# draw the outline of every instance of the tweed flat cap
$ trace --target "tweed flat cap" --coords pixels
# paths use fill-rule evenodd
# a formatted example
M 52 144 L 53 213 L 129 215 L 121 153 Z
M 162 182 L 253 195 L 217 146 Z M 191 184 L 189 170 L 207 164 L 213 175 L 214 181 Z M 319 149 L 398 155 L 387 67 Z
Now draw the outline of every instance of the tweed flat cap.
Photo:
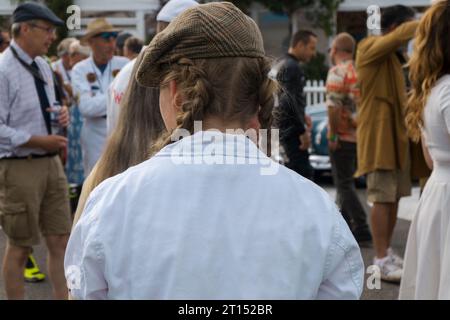
M 47 7 L 41 4 L 33 2 L 27 2 L 25 3 L 19 4 L 12 14 L 12 22 L 15 23 L 23 22 L 36 19 L 40 20 L 44 20 L 49 22 L 56 26 L 64 26 L 65 22 L 58 17 Z
M 186 10 L 171 22 L 165 30 L 156 35 L 144 52 L 144 56 L 136 74 L 136 79 L 139 84 L 149 87 L 158 87 L 160 83 L 162 74 L 170 64 L 178 62 L 180 58 L 201 59 L 227 57 L 250 57 L 257 58 L 265 56 L 262 37 L 258 27 L 254 21 L 231 3 L 225 2 L 215 2 L 199 5 Z

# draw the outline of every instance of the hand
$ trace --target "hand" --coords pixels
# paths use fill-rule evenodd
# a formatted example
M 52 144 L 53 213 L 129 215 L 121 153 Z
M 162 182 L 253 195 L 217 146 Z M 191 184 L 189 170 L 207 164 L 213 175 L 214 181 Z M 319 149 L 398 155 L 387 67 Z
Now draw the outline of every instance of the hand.
M 59 122 L 62 127 L 67 128 L 70 123 L 70 117 L 69 112 L 67 106 L 63 106 L 60 111 L 59 114 Z
M 338 141 L 334 141 L 328 140 L 328 147 L 330 151 L 336 151 L 338 149 L 339 145 Z
M 305 133 L 299 136 L 300 144 L 299 149 L 302 150 L 308 150 L 309 146 L 310 148 L 311 140 L 311 135 L 310 131 L 307 130 Z
M 310 131 L 312 130 L 312 120 L 310 116 L 309 115 L 305 115 L 305 117 L 306 129 Z
M 67 138 L 57 135 L 49 135 L 47 136 L 35 136 L 34 139 L 36 139 L 36 145 L 45 150 L 49 152 L 55 152 L 67 146 Z
M 70 122 L 70 118 L 68 109 L 66 106 L 62 106 L 59 110 L 59 116 L 58 120 L 60 125 L 65 128 L 68 127 L 68 126 Z M 47 111 L 50 112 L 58 112 L 58 109 L 52 108 L 47 108 Z
M 73 98 L 73 91 L 71 86 L 70 83 L 65 83 L 63 86 L 67 93 L 70 99 Z

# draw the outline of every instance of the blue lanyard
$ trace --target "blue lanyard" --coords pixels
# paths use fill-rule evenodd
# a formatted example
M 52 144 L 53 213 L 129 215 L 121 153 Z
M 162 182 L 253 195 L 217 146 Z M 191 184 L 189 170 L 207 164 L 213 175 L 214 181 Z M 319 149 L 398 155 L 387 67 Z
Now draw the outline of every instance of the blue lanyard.
M 93 70 L 96 76 L 96 79 L 99 85 L 99 89 L 104 95 L 104 93 L 101 80 L 103 73 L 108 71 L 108 68 L 110 69 L 109 72 L 110 71 L 108 75 L 108 83 L 110 83 L 111 77 L 111 60 L 109 61 L 108 62 L 107 66 L 102 74 L 101 72 L 99 77 L 96 70 L 98 69 L 94 62 L 93 57 L 91 61 L 93 68 Z

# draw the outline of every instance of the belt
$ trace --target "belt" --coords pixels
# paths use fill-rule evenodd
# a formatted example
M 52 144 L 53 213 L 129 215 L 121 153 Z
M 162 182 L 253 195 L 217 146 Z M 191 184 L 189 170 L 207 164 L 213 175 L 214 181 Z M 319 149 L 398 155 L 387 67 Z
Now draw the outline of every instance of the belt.
M 28 159 L 28 160 L 33 159 L 43 158 L 56 156 L 57 154 L 58 153 L 53 153 L 51 154 L 45 154 L 41 155 L 31 154 L 27 156 L 17 157 L 9 157 L 1 158 L 0 160 L 7 160 Z

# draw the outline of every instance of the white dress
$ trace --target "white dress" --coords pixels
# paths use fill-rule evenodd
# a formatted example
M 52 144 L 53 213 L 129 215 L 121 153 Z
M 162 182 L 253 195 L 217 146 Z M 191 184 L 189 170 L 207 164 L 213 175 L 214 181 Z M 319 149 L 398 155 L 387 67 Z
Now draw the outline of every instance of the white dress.
M 400 289 L 400 299 L 450 299 L 450 75 L 446 75 L 440 79 L 432 90 L 427 102 L 424 113 L 425 135 L 425 140 L 432 159 L 434 169 L 421 197 L 418 208 L 410 229 L 406 250 L 404 269 L 404 273 Z

